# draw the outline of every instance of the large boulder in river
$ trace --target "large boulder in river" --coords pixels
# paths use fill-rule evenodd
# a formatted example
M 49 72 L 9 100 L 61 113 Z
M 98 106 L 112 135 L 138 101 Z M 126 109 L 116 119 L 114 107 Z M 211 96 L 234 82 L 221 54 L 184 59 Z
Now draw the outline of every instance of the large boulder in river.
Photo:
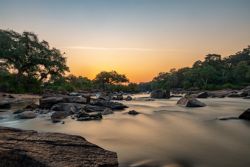
M 82 110 L 85 106 L 86 105 L 75 103 L 60 103 L 53 105 L 51 108 L 51 110 L 56 111 L 66 111 L 73 114 L 78 112 Z
M 57 123 L 55 122 L 60 122 L 61 120 L 62 119 L 63 119 L 73 114 L 69 111 L 56 111 L 52 113 L 51 118 L 52 122 Z
M 196 99 L 192 97 L 183 97 L 177 101 L 177 104 L 180 105 L 187 107 L 203 107 L 207 105 L 203 103 Z
M 239 116 L 239 119 L 250 120 L 250 108 L 248 109 Z
M 26 111 L 22 112 L 16 115 L 16 118 L 21 119 L 32 119 L 36 117 L 37 115 L 35 112 L 31 111 Z
M 113 110 L 122 110 L 129 107 L 127 107 L 127 106 L 121 103 L 117 102 L 108 101 L 102 100 L 99 100 L 92 102 L 92 105 L 101 106 L 112 109 Z
M 130 101 L 134 99 L 130 96 L 128 96 L 124 99 L 127 101 Z
M 61 103 L 65 102 L 65 99 L 61 96 L 55 96 L 51 97 L 47 97 L 40 99 L 40 105 L 39 107 L 41 108 L 50 109 L 54 104 Z
M 164 98 L 170 98 L 170 91 L 160 90 L 155 90 L 151 92 L 150 97 L 153 98 L 163 99 Z
M 89 142 L 82 137 L 78 136 L 58 133 L 39 133 L 35 131 L 27 131 L 11 128 L 0 127 L 0 167 L 67 167 L 71 166 L 74 167 L 118 167 L 117 153 L 108 151 L 96 145 Z

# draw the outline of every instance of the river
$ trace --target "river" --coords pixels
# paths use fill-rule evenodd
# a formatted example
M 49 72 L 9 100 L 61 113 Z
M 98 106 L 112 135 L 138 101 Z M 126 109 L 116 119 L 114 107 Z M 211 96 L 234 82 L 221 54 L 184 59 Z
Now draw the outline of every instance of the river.
M 134 96 L 135 100 L 122 102 L 130 107 L 126 110 L 105 116 L 101 121 L 95 121 L 79 122 L 69 118 L 65 120 L 65 124 L 56 123 L 58 124 L 51 123 L 49 116 L 40 116 L 34 119 L 28 120 L 15 120 L 10 112 L 4 112 L 0 113 L 0 125 L 25 129 L 29 129 L 47 132 L 60 132 L 77 135 L 81 135 L 89 141 L 109 150 L 117 152 L 119 164 L 122 167 L 128 166 L 133 167 L 137 167 L 141 166 L 148 167 L 246 167 L 250 165 L 250 122 L 235 119 L 226 121 L 218 120 L 217 117 L 237 116 L 250 107 L 249 100 L 237 98 L 214 98 L 202 99 L 200 100 L 208 105 L 202 108 L 187 108 L 176 105 L 178 98 L 149 101 L 145 101 L 143 97 L 149 96 L 144 94 Z M 141 113 L 135 116 L 128 115 L 127 112 L 133 109 Z

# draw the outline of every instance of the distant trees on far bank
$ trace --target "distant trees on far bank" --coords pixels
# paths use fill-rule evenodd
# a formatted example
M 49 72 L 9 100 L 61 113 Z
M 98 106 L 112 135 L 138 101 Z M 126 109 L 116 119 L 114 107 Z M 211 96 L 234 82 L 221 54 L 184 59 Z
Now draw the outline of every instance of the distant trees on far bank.
M 206 55 L 204 61 L 199 60 L 194 63 L 192 67 L 185 67 L 178 70 L 173 69 L 168 72 L 159 73 L 159 75 L 154 78 L 150 84 L 152 89 L 173 89 L 177 88 L 192 89 L 207 89 L 214 90 L 212 89 L 235 88 L 240 88 L 250 84 L 250 46 L 240 51 L 233 55 L 223 58 L 217 54 L 210 54 Z
M 22 34 L 9 30 L 0 30 L 0 91 L 19 93 L 24 93 L 28 92 L 37 93 L 43 92 L 48 90 L 57 91 L 66 91 L 93 90 L 116 91 L 132 92 L 149 91 L 156 89 L 175 89 L 179 88 L 188 89 L 207 89 L 240 88 L 250 84 L 250 46 L 235 54 L 224 58 L 217 54 L 208 54 L 203 61 L 199 60 L 194 63 L 192 67 L 185 67 L 177 70 L 172 68 L 169 72 L 162 72 L 150 82 L 137 84 L 135 83 L 130 83 L 128 78 L 124 74 L 120 74 L 115 71 L 103 71 L 96 75 L 95 79 L 91 80 L 85 77 L 70 75 L 64 75 L 69 72 L 69 68 L 66 64 L 66 57 L 58 49 L 50 47 L 48 42 L 39 40 L 36 34 L 29 32 L 23 32 Z

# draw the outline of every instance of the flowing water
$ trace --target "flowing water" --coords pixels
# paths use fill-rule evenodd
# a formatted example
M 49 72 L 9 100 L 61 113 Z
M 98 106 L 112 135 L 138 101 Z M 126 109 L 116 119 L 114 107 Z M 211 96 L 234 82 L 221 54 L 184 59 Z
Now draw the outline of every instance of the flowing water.
M 237 116 L 250 107 L 249 100 L 234 98 L 225 98 L 221 99 L 215 98 L 202 99 L 200 100 L 208 105 L 202 108 L 187 108 L 176 105 L 178 98 L 150 101 L 146 101 L 141 97 L 146 95 L 136 95 L 137 100 L 122 102 L 130 107 L 126 110 L 110 115 L 104 116 L 104 120 L 98 121 L 78 122 L 69 118 L 65 120 L 65 124 L 54 124 L 49 120 L 49 116 L 39 116 L 38 118 L 30 120 L 15 120 L 10 112 L 4 112 L 0 113 L 0 125 L 25 129 L 29 129 L 47 132 L 60 132 L 83 136 L 89 141 L 109 150 L 117 152 L 120 166 L 126 166 L 135 167 L 139 166 L 164 167 L 246 167 L 250 166 L 250 122 L 235 119 L 224 121 L 216 119 L 217 117 Z M 127 112 L 133 109 L 141 113 L 135 116 L 128 115 Z

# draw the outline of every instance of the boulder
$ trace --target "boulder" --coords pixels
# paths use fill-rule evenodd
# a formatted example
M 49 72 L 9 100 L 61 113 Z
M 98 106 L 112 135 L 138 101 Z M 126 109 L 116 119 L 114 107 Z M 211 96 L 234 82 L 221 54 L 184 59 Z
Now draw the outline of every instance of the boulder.
M 100 106 L 90 105 L 86 105 L 84 108 L 85 111 L 88 112 L 103 112 L 106 108 L 107 107 Z
M 57 123 L 55 122 L 60 122 L 61 120 L 62 119 L 63 119 L 73 114 L 70 113 L 72 112 L 66 111 L 57 111 L 53 112 L 53 114 L 51 116 L 51 118 L 52 122 Z
M 105 110 L 100 113 L 103 115 L 107 115 L 115 113 L 109 108 L 105 108 Z
M 51 108 L 51 110 L 56 111 L 66 111 L 72 114 L 76 113 L 80 111 L 84 108 L 84 105 L 76 103 L 60 103 L 53 105 Z
M 250 120 L 250 108 L 248 109 L 239 116 L 239 119 Z
M 117 96 L 113 96 L 112 100 L 123 100 L 123 95 L 115 95 Z
M 203 107 L 207 105 L 203 103 L 196 99 L 192 97 L 183 97 L 177 101 L 177 104 L 180 105 L 187 107 Z
M 102 118 L 102 114 L 100 113 L 96 113 L 90 114 L 85 112 L 81 112 L 75 115 L 75 116 L 77 119 L 77 121 L 84 121 L 97 120 L 101 120 Z
M 208 98 L 209 96 L 208 92 L 202 92 L 196 95 L 198 96 L 195 97 L 200 98 Z
M 130 96 L 128 96 L 124 99 L 127 101 L 130 101 L 134 99 Z
M 23 112 L 22 112 L 16 115 L 16 118 L 21 119 L 32 119 L 36 117 L 38 115 L 32 111 L 25 111 Z
M 237 93 L 236 91 L 236 93 L 234 92 L 229 94 L 228 93 L 227 97 L 235 98 L 244 97 L 241 93 Z
M 106 108 L 109 108 L 113 110 L 122 110 L 129 107 L 127 107 L 127 106 L 121 103 L 117 102 L 107 101 L 102 100 L 98 100 L 92 103 L 93 105 L 102 106 Z
M 77 103 L 86 104 L 88 101 L 88 99 L 84 97 L 80 96 L 66 96 L 65 98 L 64 96 L 64 101 L 68 103 Z
M 136 115 L 140 114 L 140 113 L 134 110 L 131 110 L 127 113 L 131 115 Z
M 38 107 L 46 109 L 50 109 L 54 104 L 61 103 L 65 102 L 65 99 L 61 96 L 55 96 L 51 97 L 47 97 L 40 99 L 40 106 Z
M 85 139 L 83 137 L 58 133 L 39 133 L 35 131 L 27 131 L 11 128 L 0 127 L 0 166 L 3 167 L 70 167 L 68 166 L 77 167 L 118 167 L 117 153 L 109 151 L 89 142 Z
M 9 101 L 5 100 L 1 101 L 0 102 L 0 109 L 10 109 L 11 107 L 11 103 Z
M 153 98 L 162 99 L 166 98 L 170 98 L 170 91 L 160 90 L 155 90 L 151 92 L 150 97 Z

